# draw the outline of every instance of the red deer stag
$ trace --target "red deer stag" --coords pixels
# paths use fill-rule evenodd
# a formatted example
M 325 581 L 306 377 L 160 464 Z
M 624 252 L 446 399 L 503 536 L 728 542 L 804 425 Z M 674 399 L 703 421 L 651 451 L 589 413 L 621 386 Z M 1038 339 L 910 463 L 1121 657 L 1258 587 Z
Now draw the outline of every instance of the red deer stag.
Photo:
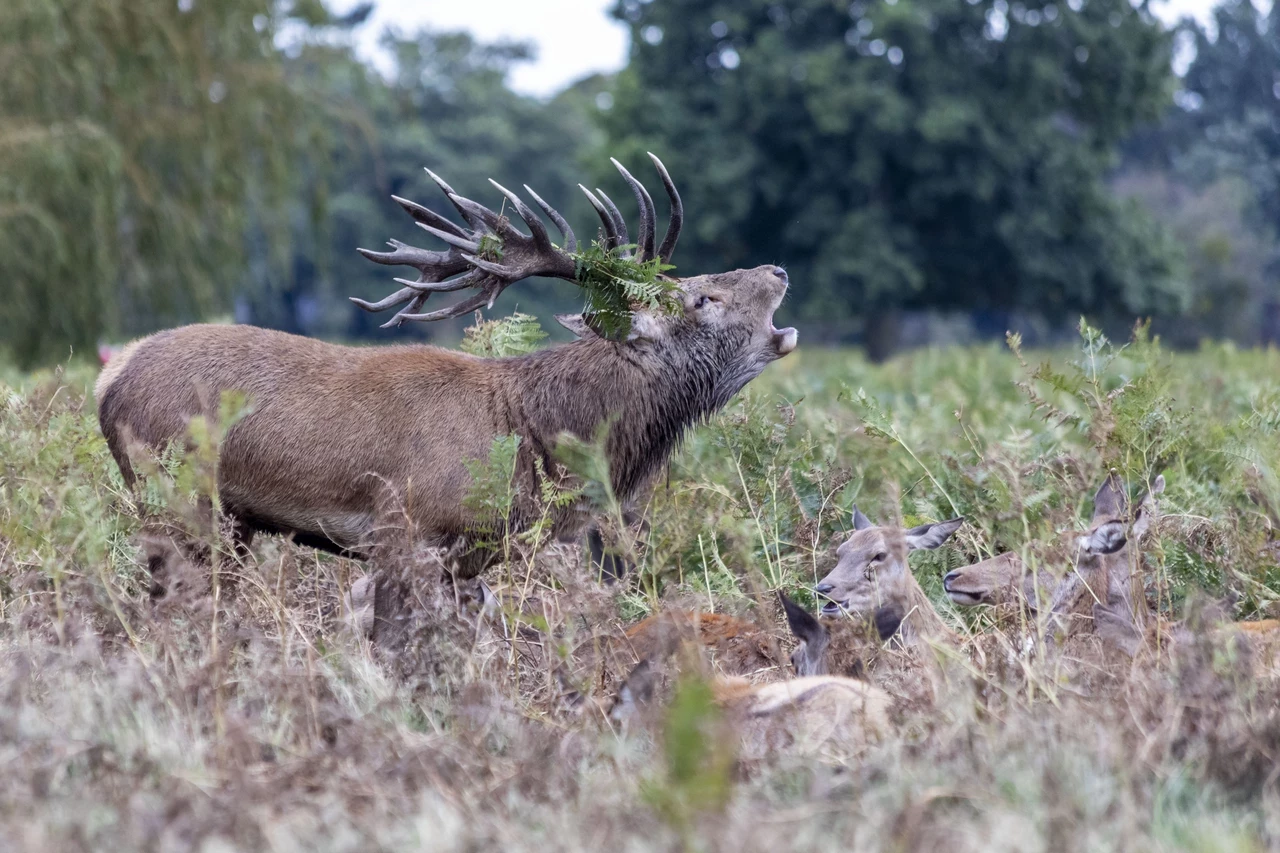
M 249 326 L 196 325 L 165 331 L 132 343 L 104 369 L 96 388 L 101 429 L 126 479 L 134 479 L 128 453 L 136 445 L 155 451 L 185 436 L 190 418 L 213 414 L 226 390 L 247 393 L 252 411 L 230 429 L 220 450 L 218 490 L 242 548 L 257 530 L 290 534 L 306 545 L 366 557 L 389 507 L 403 509 L 417 542 L 451 549 L 459 577 L 478 575 L 491 556 L 466 546 L 484 524 L 465 504 L 471 482 L 465 461 L 488 456 L 495 437 L 516 434 L 520 440 L 516 472 L 522 495 L 508 526 L 517 530 L 531 521 L 538 469 L 556 471 L 551 452 L 562 433 L 590 439 L 603 424 L 611 424 L 606 449 L 614 492 L 622 501 L 632 497 L 655 475 L 687 429 L 720 408 L 769 364 L 796 348 L 797 331 L 771 323 L 789 285 L 785 271 L 775 265 L 678 279 L 676 312 L 635 309 L 627 340 L 599 337 L 582 316 L 560 318 L 580 339 L 522 357 L 483 359 L 430 346 L 346 347 Z M 563 234 L 563 247 L 554 245 L 541 219 L 513 192 L 494 184 L 530 232 L 522 233 L 506 217 L 459 195 L 432 173 L 466 227 L 411 201 L 395 199 L 423 229 L 448 245 L 444 251 L 429 251 L 392 240 L 390 252 L 359 251 L 372 262 L 416 268 L 419 276 L 377 303 L 352 300 L 370 312 L 403 305 L 387 326 L 457 317 L 491 304 L 506 287 L 534 275 L 575 281 L 577 240 L 564 218 L 526 186 L 529 195 Z M 683 220 L 682 202 L 664 166 L 650 154 L 671 202 L 671 221 L 659 246 L 653 202 L 644 187 L 614 160 L 636 198 L 641 215 L 634 261 L 670 260 Z M 615 250 L 631 242 L 614 203 L 583 188 L 601 218 L 606 245 Z M 429 295 L 474 287 L 479 292 L 444 309 L 421 313 Z M 583 526 L 582 510 L 565 509 L 553 519 L 558 535 Z M 481 244 L 501 246 L 501 261 L 487 260 Z

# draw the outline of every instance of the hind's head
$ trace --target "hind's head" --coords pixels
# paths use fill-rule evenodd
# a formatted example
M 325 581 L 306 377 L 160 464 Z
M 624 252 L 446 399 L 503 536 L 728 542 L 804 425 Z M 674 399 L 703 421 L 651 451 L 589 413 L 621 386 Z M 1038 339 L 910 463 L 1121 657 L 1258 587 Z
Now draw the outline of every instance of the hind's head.
M 919 549 L 935 549 L 945 542 L 963 523 L 963 517 L 922 525 L 909 529 L 876 526 L 855 507 L 853 513 L 854 531 L 837 550 L 838 564 L 815 586 L 815 592 L 827 600 L 821 611 L 825 615 L 848 614 L 871 617 L 877 609 L 889 604 L 899 604 L 907 611 L 915 582 L 907 562 L 908 552 Z

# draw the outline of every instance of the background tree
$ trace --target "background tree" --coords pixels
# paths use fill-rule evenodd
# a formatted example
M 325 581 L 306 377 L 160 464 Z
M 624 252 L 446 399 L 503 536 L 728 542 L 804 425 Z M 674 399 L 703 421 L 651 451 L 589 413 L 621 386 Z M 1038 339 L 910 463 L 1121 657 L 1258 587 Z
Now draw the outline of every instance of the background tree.
M 1173 107 L 1160 124 L 1139 134 L 1128 146 L 1129 171 L 1160 172 L 1155 178 L 1168 186 L 1150 206 L 1174 227 L 1192 259 L 1195 296 L 1192 312 L 1179 325 L 1182 339 L 1227 335 L 1244 343 L 1280 341 L 1280 136 L 1280 12 L 1274 6 L 1264 15 L 1248 0 L 1227 0 L 1215 8 L 1212 26 L 1185 19 L 1177 30 L 1182 47 L 1192 56 Z
M 294 210 L 294 262 L 284 267 L 257 264 L 252 284 L 242 291 L 240 318 L 292 331 L 343 336 L 457 336 L 465 323 L 408 324 L 395 332 L 378 329 L 392 314 L 367 314 L 349 303 L 346 296 L 380 297 L 394 288 L 390 278 L 408 274 L 406 270 L 374 265 L 355 252 L 357 246 L 378 249 L 391 237 L 426 247 L 435 245 L 389 197 L 393 195 L 410 198 L 452 216 L 455 212 L 423 169 L 430 168 L 463 193 L 497 206 L 502 200 L 489 177 L 515 190 L 528 183 L 587 233 L 596 219 L 575 184 L 586 179 L 588 158 L 599 155 L 601 135 L 591 117 L 595 97 L 605 84 L 600 78 L 587 78 L 547 102 L 513 92 L 506 81 L 514 64 L 531 58 L 531 48 L 519 43 L 479 44 L 466 34 L 422 32 L 409 36 L 387 34 L 382 43 L 393 63 L 387 76 L 361 63 L 343 43 L 312 42 L 289 66 L 290 74 L 327 103 L 325 149 L 306 177 L 319 194 L 332 187 L 323 221 L 309 218 L 304 210 Z M 581 301 L 566 283 L 542 282 L 520 290 L 519 309 L 545 315 L 574 307 Z M 518 304 L 508 295 L 498 310 L 511 311 Z M 455 294 L 436 296 L 445 305 Z
M 290 5 L 258 0 L 129 0 L 11 0 L 0 5 L 0 266 L 0 280 L 6 281 L 6 310 L 0 313 L 0 340 L 22 363 L 66 357 L 69 349 L 90 350 L 104 332 L 129 332 L 222 309 L 244 272 L 247 230 L 285 235 L 272 213 L 290 198 L 308 111 L 285 79 L 282 60 L 273 43 L 279 26 L 289 18 L 317 26 L 326 19 L 318 0 Z
M 1034 311 L 1051 315 L 1090 310 L 1155 313 L 1180 311 L 1187 298 L 1167 235 L 1134 203 L 1116 200 L 1103 183 L 1119 143 L 1136 122 L 1157 118 L 1171 91 L 1170 37 L 1145 9 L 1123 0 L 1009 5 L 1005 0 L 863 2 L 736 0 L 622 0 L 615 9 L 634 33 L 630 65 L 620 74 L 606 126 L 612 146 L 634 154 L 646 148 L 662 151 L 696 214 L 682 250 L 682 266 L 701 268 L 785 261 L 795 272 L 795 312 L 806 320 L 806 332 L 841 338 L 861 322 L 869 345 L 887 346 L 893 308 L 922 306 Z

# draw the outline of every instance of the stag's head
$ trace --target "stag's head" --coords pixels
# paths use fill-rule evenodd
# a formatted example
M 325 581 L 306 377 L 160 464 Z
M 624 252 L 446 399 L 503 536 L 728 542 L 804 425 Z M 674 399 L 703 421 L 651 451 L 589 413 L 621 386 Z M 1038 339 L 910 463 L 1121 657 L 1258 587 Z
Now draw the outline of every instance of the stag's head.
M 885 605 L 908 601 L 915 585 L 907 560 L 909 551 L 920 549 L 935 549 L 948 539 L 963 523 L 963 517 L 906 529 L 876 526 L 855 507 L 853 511 L 854 532 L 837 550 L 838 564 L 815 588 L 815 592 L 828 600 L 821 610 L 824 615 L 850 614 L 870 616 Z
M 495 183 L 507 206 L 528 226 L 528 235 L 516 228 L 509 218 L 460 195 L 428 169 L 466 224 L 462 226 L 427 208 L 404 199 L 395 198 L 424 230 L 448 244 L 446 251 L 428 251 L 391 240 L 392 252 L 359 251 L 377 263 L 415 267 L 420 272 L 417 280 L 395 279 L 403 288 L 378 302 L 353 301 L 370 312 L 405 305 L 386 325 L 397 326 L 409 321 L 428 321 L 460 316 L 491 305 L 509 285 L 533 276 L 579 280 L 578 241 L 566 219 L 526 185 L 527 194 L 563 235 L 562 246 L 554 245 L 541 218 L 518 195 Z M 788 290 L 788 276 L 780 266 L 761 267 L 673 280 L 675 304 L 661 309 L 633 306 L 629 335 L 610 344 L 640 352 L 680 353 L 689 370 L 706 375 L 714 407 L 722 404 L 774 360 L 791 352 L 797 344 L 796 329 L 774 327 L 773 316 Z M 668 266 L 683 224 L 683 206 L 677 190 L 662 163 L 650 154 L 671 203 L 670 222 L 659 245 L 654 202 L 643 185 L 616 161 L 612 161 L 634 194 L 640 213 L 639 231 L 628 259 L 642 265 L 656 259 Z M 621 212 L 605 192 L 581 187 L 601 220 L 600 239 L 607 252 L 621 254 L 632 242 Z M 478 292 L 444 309 L 423 313 L 423 305 L 433 293 L 457 291 L 473 287 Z M 592 316 L 562 315 L 556 318 L 581 338 L 599 338 Z

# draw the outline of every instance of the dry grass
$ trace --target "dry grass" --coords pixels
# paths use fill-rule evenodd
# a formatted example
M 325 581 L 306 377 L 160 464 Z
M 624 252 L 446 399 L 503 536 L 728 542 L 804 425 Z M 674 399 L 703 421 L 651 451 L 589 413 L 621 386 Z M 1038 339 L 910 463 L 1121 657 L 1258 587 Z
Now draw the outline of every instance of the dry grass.
M 1012 384 L 1021 369 L 1011 357 L 970 351 L 916 355 L 874 371 L 843 354 L 790 365 L 689 443 L 656 498 L 642 569 L 625 584 L 606 588 L 590 578 L 573 550 L 521 546 L 491 578 L 506 617 L 496 622 L 439 580 L 433 556 L 406 549 L 365 566 L 265 538 L 243 564 L 223 563 L 217 577 L 169 552 L 166 569 L 183 582 L 153 601 L 147 555 L 167 553 L 144 538 L 95 428 L 85 374 L 12 377 L 0 398 L 0 847 L 37 850 L 651 850 L 1257 850 L 1280 845 L 1280 689 L 1251 679 L 1247 657 L 1197 631 L 1166 669 L 1112 673 L 1082 689 L 1049 660 L 1017 655 L 1016 641 L 978 669 L 966 648 L 938 667 L 933 701 L 899 709 L 894 734 L 832 764 L 789 752 L 734 766 L 726 721 L 687 684 L 665 705 L 620 732 L 591 700 L 606 699 L 631 662 L 608 652 L 624 624 L 671 601 L 749 616 L 787 639 L 769 593 L 777 586 L 798 594 L 824 571 L 851 499 L 879 518 L 951 515 L 934 511 L 953 502 L 974 521 L 958 544 L 912 563 L 930 594 L 946 567 L 1008 547 L 1027 552 L 1077 521 L 1101 462 L 1140 453 L 1152 430 L 1115 439 L 1038 422 Z M 1265 546 L 1272 441 L 1265 422 L 1276 397 L 1277 356 L 1213 352 L 1176 361 L 1170 399 L 1192 385 L 1215 397 L 1183 425 L 1191 440 L 1138 464 L 1169 471 L 1168 513 L 1144 565 L 1149 599 L 1173 616 L 1200 586 L 1245 616 L 1269 612 L 1280 574 Z M 400 582 L 409 601 L 396 643 L 373 646 L 349 626 L 343 596 L 369 571 Z M 1017 616 L 963 618 L 943 606 L 965 643 L 1000 649 L 995 627 L 1017 636 Z M 150 494 L 163 519 L 186 530 L 200 525 L 180 494 Z M 1257 415 L 1259 444 L 1245 444 L 1233 425 Z M 856 401 L 860 383 L 893 424 Z M 773 409 L 775 397 L 824 401 Z M 207 529 L 204 544 L 216 552 L 224 545 Z

